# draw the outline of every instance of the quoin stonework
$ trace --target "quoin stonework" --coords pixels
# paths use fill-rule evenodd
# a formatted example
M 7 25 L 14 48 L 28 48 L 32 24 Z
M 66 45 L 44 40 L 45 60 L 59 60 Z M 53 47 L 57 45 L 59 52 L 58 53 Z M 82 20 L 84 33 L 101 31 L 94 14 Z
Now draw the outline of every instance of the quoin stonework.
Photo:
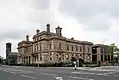
M 82 59 L 86 62 L 92 62 L 92 50 L 93 44 L 92 42 L 84 41 L 74 40 L 74 38 L 69 39 L 65 37 L 63 37 L 62 32 L 62 28 L 58 26 L 55 28 L 56 32 L 54 33 L 50 31 L 50 24 L 47 24 L 46 27 L 46 31 L 39 32 L 41 31 L 38 29 L 37 28 L 36 33 L 33 37 L 33 41 L 31 41 L 30 42 L 29 37 L 27 34 L 26 39 L 27 40 L 19 42 L 18 45 L 18 64 L 51 64 L 65 62 L 70 61 L 72 57 L 75 57 L 77 59 L 81 58 Z M 93 59 L 93 60 L 97 60 L 97 59 L 99 60 L 102 58 L 98 57 L 100 55 L 98 55 L 96 59 L 94 58 Z

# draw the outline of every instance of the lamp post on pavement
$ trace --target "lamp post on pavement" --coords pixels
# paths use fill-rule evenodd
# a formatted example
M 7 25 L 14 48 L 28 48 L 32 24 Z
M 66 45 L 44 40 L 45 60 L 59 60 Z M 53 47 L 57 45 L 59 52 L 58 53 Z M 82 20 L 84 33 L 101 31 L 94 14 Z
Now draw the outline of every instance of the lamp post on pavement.
M 79 59 L 77 60 L 78 66 L 79 68 Z
M 75 66 L 75 68 L 73 69 L 77 70 L 76 61 L 73 62 Z

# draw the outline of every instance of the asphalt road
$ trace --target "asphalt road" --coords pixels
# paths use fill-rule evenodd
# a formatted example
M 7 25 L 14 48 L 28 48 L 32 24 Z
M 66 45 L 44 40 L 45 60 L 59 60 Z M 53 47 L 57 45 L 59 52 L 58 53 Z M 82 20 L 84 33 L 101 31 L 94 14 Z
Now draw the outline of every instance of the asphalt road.
M 119 80 L 119 70 L 113 71 L 107 71 L 91 70 L 75 70 L 72 68 L 37 68 L 23 67 L 19 67 L 15 66 L 17 67 L 6 66 L 2 66 L 1 68 L 0 66 L 0 80 Z

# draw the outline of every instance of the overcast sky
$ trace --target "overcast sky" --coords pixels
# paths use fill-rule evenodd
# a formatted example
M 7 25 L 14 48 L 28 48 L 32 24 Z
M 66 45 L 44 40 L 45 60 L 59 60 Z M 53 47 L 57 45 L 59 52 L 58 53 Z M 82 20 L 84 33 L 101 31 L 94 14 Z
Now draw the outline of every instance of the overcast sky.
M 63 36 L 70 38 L 73 37 L 78 40 L 89 41 L 96 43 L 100 43 L 105 44 L 115 43 L 118 45 L 119 45 L 119 41 L 118 37 L 119 31 L 119 4 L 119 0 L 0 0 L 0 55 L 4 57 L 5 57 L 5 46 L 6 42 L 11 42 L 12 44 L 12 51 L 17 51 L 17 45 L 19 41 L 24 40 L 25 40 L 25 37 L 27 34 L 30 35 L 30 39 L 32 39 L 32 37 L 35 33 L 36 28 L 37 29 L 40 29 L 40 31 L 46 30 L 45 24 L 49 23 L 51 24 L 51 31 L 54 32 L 55 32 L 55 28 L 58 25 L 63 28 L 62 33 L 63 31 Z

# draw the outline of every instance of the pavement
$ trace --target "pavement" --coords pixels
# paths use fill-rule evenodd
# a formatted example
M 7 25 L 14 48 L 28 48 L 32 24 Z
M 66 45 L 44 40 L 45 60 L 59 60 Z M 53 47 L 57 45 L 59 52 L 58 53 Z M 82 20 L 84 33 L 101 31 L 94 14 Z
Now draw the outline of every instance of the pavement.
M 77 70 L 73 70 L 75 69 L 72 67 L 68 68 L 70 67 L 61 67 L 63 68 L 55 67 L 57 68 L 51 67 L 39 67 L 41 68 L 30 67 L 14 66 L 0 66 L 0 80 L 119 80 L 119 66 L 105 66 L 93 68 L 81 67 L 77 68 Z

